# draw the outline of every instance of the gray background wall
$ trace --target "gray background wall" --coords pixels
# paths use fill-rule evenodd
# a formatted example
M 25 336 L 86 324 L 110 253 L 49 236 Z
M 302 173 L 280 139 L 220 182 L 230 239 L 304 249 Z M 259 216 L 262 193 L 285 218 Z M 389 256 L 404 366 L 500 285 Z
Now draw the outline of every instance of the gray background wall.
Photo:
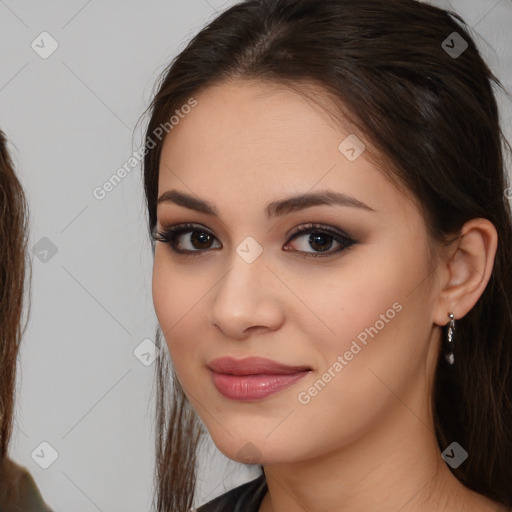
M 151 299 L 151 254 L 146 232 L 140 166 L 134 167 L 124 180 L 101 200 L 94 197 L 93 190 L 100 186 L 140 148 L 141 129 L 135 125 L 149 103 L 153 85 L 158 73 L 202 25 L 235 1 L 211 0 L 123 0 L 71 0 L 65 1 L 0 0 L 0 126 L 14 144 L 11 148 L 20 178 L 27 192 L 31 215 L 31 249 L 34 245 L 30 320 L 20 355 L 16 423 L 11 451 L 13 459 L 30 469 L 46 500 L 57 511 L 104 512 L 149 510 L 153 488 L 152 388 L 154 364 L 146 366 L 134 353 L 144 339 L 153 339 L 156 322 Z M 512 92 L 512 0 L 445 0 L 431 3 L 458 11 L 473 29 L 482 52 L 504 85 Z M 204 446 L 198 502 L 206 500 L 254 476 L 255 467 L 241 467 L 225 458 L 209 443 Z M 512 134 L 512 102 L 499 96 L 507 135 Z M 55 44 L 59 47 L 47 58 L 42 58 Z

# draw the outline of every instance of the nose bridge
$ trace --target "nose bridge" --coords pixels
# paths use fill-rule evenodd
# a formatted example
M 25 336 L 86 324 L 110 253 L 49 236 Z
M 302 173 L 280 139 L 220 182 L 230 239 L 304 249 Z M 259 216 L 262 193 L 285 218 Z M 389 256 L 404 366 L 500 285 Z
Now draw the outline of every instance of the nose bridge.
M 265 266 L 265 261 L 262 256 L 263 252 L 263 248 L 253 239 L 252 240 L 244 239 L 239 245 L 235 247 L 229 261 L 229 268 L 227 273 L 218 285 L 217 290 L 216 303 L 227 300 L 233 302 L 233 306 L 241 307 L 245 302 L 254 300 L 259 291 L 266 280 L 263 274 L 268 273 L 268 269 Z
M 219 326 L 226 334 L 237 336 L 250 327 L 255 326 L 265 326 L 273 328 L 278 318 L 278 306 L 276 300 L 271 291 L 273 287 L 270 281 L 274 277 L 266 266 L 263 248 L 253 237 L 247 237 L 235 247 L 229 261 L 229 268 L 227 272 L 215 288 L 214 294 L 215 298 L 209 315 L 210 324 Z

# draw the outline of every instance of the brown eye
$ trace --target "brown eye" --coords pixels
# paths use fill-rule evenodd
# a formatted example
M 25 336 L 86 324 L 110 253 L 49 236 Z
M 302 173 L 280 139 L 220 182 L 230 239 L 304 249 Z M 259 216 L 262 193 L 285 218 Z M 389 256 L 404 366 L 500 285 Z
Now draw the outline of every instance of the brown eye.
M 215 238 L 213 234 L 197 225 L 189 224 L 165 228 L 162 232 L 158 232 L 153 236 L 154 240 L 168 244 L 173 251 L 182 254 L 189 254 L 197 252 L 202 252 L 212 248 L 212 243 Z
M 300 244 L 300 248 L 291 252 L 301 252 L 313 257 L 322 256 L 327 256 L 338 253 L 348 248 L 356 242 L 347 235 L 339 231 L 332 228 L 314 224 L 310 224 L 307 228 L 302 228 L 293 232 L 290 240 L 295 240 L 304 237 L 304 239 Z M 337 243 L 339 247 L 331 251 L 333 243 Z M 307 250 L 312 248 L 313 251 Z M 309 235 L 307 238 L 305 235 Z
M 210 248 L 213 237 L 209 233 L 197 231 L 191 231 L 192 235 L 190 238 L 190 243 L 195 247 L 199 249 L 205 249 Z

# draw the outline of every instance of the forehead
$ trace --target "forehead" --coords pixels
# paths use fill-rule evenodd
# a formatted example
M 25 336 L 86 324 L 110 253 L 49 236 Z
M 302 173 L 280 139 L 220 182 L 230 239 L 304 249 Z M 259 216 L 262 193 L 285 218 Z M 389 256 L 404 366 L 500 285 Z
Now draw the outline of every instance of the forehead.
M 323 108 L 303 95 L 283 86 L 259 82 L 237 80 L 208 87 L 194 96 L 198 104 L 173 128 L 165 139 L 161 157 L 159 181 L 159 195 L 170 188 L 180 188 L 204 197 L 216 196 L 222 198 L 225 190 L 232 198 L 241 196 L 265 199 L 279 195 L 304 193 L 317 187 L 352 194 L 376 209 L 397 205 L 398 192 L 363 152 L 356 160 L 350 161 L 339 147 L 351 134 L 347 127 L 336 123 Z
M 325 113 L 316 105 L 303 96 L 283 86 L 249 81 L 236 80 L 208 87 L 195 96 L 198 105 L 172 131 L 165 141 L 164 150 L 169 146 L 173 146 L 173 152 L 184 143 L 187 147 L 194 146 L 196 154 L 201 155 L 205 152 L 215 153 L 216 160 L 222 157 L 222 149 L 229 149 L 231 156 L 238 156 L 245 160 L 259 155 L 259 160 L 265 159 L 265 155 L 270 155 L 273 159 L 285 157 L 289 159 L 295 151 L 315 153 L 322 150 L 322 147 L 314 146 L 312 142 L 321 138 L 325 140 L 324 147 L 330 142 L 324 139 L 328 131 L 337 139 L 340 135 L 338 128 L 327 122 Z M 305 140 L 310 140 L 310 144 L 304 144 Z

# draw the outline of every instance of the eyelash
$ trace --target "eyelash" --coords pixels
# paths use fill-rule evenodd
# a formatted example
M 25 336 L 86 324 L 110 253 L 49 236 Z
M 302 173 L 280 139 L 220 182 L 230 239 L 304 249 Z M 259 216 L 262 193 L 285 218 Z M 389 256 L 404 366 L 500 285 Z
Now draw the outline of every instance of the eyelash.
M 331 251 L 313 253 L 301 251 L 291 251 L 305 254 L 305 257 L 311 257 L 315 258 L 332 256 L 348 249 L 357 242 L 348 235 L 342 231 L 315 223 L 309 223 L 309 224 L 293 230 L 287 243 L 298 237 L 305 234 L 319 234 L 326 235 L 342 245 L 338 249 Z M 212 249 L 186 250 L 178 249 L 178 240 L 179 236 L 186 233 L 195 232 L 203 233 L 215 238 L 215 236 L 209 231 L 196 224 L 187 223 L 170 227 L 164 226 L 163 231 L 154 233 L 152 237 L 155 241 L 164 243 L 170 246 L 172 251 L 183 256 L 197 256 L 203 253 L 207 252 Z

